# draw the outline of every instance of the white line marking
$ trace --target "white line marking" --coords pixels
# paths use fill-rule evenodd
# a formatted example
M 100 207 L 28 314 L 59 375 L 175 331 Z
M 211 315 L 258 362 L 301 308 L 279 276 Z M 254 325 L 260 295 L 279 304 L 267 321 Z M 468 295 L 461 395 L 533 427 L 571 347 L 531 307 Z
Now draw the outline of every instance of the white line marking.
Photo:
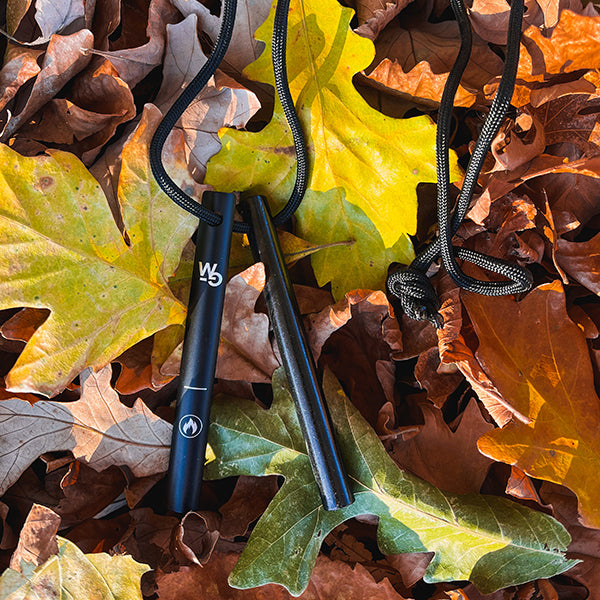
M 189 389 L 201 391 L 207 391 L 207 388 L 203 387 L 202 387 L 184 386 L 184 389 Z

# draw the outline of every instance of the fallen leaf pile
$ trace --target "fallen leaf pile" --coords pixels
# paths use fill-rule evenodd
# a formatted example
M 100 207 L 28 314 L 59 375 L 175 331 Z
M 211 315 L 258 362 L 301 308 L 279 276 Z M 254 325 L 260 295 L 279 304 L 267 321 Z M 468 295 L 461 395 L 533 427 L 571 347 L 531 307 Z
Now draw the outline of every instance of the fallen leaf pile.
M 383 292 L 389 264 L 406 263 L 435 232 L 435 127 L 441 94 L 461 42 L 449 1 L 291 0 L 287 52 L 290 87 L 308 141 L 309 189 L 297 213 L 279 234 L 355 501 L 339 511 L 324 512 L 261 293 L 266 271 L 253 261 L 247 238 L 234 234 L 222 323 L 205 478 L 199 510 L 175 516 L 166 509 L 166 475 L 197 221 L 170 201 L 151 175 L 147 148 L 161 118 L 201 68 L 219 32 L 220 2 L 188 0 L 8 0 L 0 9 L 0 487 L 0 600 L 55 597 L 150 600 L 300 598 L 307 600 L 600 600 L 600 77 L 600 12 L 579 0 L 527 0 L 513 103 L 486 159 L 472 206 L 454 243 L 528 267 L 535 289 L 521 297 L 485 297 L 459 290 L 442 268 L 431 274 L 442 304 L 443 330 L 409 320 Z M 271 60 L 274 7 L 266 0 L 239 0 L 234 36 L 223 63 L 171 132 L 162 158 L 176 183 L 197 200 L 207 189 L 264 194 L 276 211 L 294 187 L 294 147 L 281 105 L 274 96 Z M 505 0 L 474 0 L 468 11 L 474 33 L 473 54 L 456 96 L 451 144 L 451 179 L 456 190 L 501 78 L 510 6 Z M 463 266 L 472 277 L 492 277 L 470 265 Z

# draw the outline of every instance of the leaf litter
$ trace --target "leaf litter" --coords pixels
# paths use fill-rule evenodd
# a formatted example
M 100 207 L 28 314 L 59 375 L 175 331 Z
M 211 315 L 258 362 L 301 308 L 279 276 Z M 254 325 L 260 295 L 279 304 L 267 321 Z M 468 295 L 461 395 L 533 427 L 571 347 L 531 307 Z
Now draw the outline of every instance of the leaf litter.
M 456 243 L 530 266 L 537 288 L 524 298 L 483 298 L 459 292 L 441 271 L 433 280 L 441 292 L 446 325 L 441 332 L 410 322 L 387 303 L 382 285 L 388 263 L 412 257 L 420 185 L 434 181 L 432 140 L 439 99 L 460 39 L 444 0 L 429 3 L 356 1 L 356 35 L 348 27 L 352 13 L 334 3 L 301 3 L 317 24 L 335 20 L 343 30 L 344 47 L 354 49 L 347 73 L 326 54 L 317 59 L 333 73 L 331 81 L 307 76 L 306 48 L 293 46 L 290 60 L 307 89 L 343 102 L 346 127 L 357 113 L 363 124 L 351 136 L 371 136 L 366 161 L 377 152 L 385 161 L 369 171 L 330 161 L 322 174 L 319 149 L 333 140 L 308 131 L 315 176 L 294 228 L 281 234 L 286 252 L 300 260 L 291 270 L 320 369 L 333 371 L 343 388 L 326 374 L 326 386 L 349 469 L 360 489 L 358 505 L 342 515 L 328 515 L 316 538 L 297 526 L 289 546 L 259 543 L 278 533 L 273 514 L 285 519 L 294 477 L 310 478 L 260 296 L 262 275 L 241 237 L 235 238 L 216 389 L 228 393 L 215 403 L 209 474 L 236 478 L 205 481 L 201 511 L 180 518 L 164 515 L 164 481 L 190 269 L 187 254 L 195 223 L 159 193 L 147 164 L 147 144 L 163 112 L 198 70 L 219 27 L 217 6 L 177 0 L 82 2 L 75 0 L 9 0 L 1 28 L 7 32 L 0 78 L 2 276 L 0 280 L 0 388 L 2 490 L 0 555 L 4 559 L 0 598 L 15 598 L 44 589 L 73 594 L 61 573 L 99 571 L 84 583 L 109 598 L 120 585 L 127 597 L 188 598 L 212 584 L 221 598 L 291 597 L 282 585 L 304 598 L 517 598 L 599 598 L 597 453 L 600 304 L 598 300 L 599 181 L 597 41 L 600 18 L 594 4 L 577 0 L 527 1 L 513 110 L 494 142 L 469 219 L 457 233 Z M 171 174 L 198 197 L 206 187 L 267 190 L 276 204 L 286 196 L 293 162 L 271 149 L 288 144 L 278 105 L 273 106 L 268 25 L 255 32 L 270 13 L 267 1 L 243 1 L 234 40 L 221 69 L 177 125 L 165 154 Z M 476 0 L 469 11 L 477 49 L 459 90 L 452 148 L 462 166 L 499 82 L 509 6 L 504 0 Z M 482 530 L 465 528 L 455 541 L 436 539 L 422 529 L 436 502 L 415 515 L 389 485 L 399 476 L 423 490 L 416 502 L 454 492 L 473 494 L 452 504 L 470 522 L 478 517 L 483 502 L 542 524 L 538 537 L 519 525 L 491 554 L 472 541 Z M 252 456 L 278 432 L 267 423 L 283 414 L 298 454 L 282 454 L 277 468 L 255 461 L 244 472 L 231 452 Z M 261 441 L 248 442 L 238 424 L 221 428 L 235 409 L 264 431 Z M 418 173 L 400 193 L 390 183 L 401 171 L 398 143 Z M 372 485 L 359 474 L 361 464 L 389 475 L 375 504 Z M 311 107 L 327 127 L 340 129 L 339 116 L 325 103 Z M 249 177 L 245 156 L 260 146 L 256 159 L 273 161 Z M 368 203 L 354 195 L 362 183 L 375 186 Z M 522 568 L 497 570 L 511 551 Z M 341 51 L 324 24 L 321 42 Z M 267 388 L 274 377 L 272 413 L 256 407 L 271 403 Z M 303 544 L 311 560 L 297 562 L 297 543 Z M 339 181 L 354 178 L 340 198 Z M 319 501 L 308 482 L 309 505 Z M 451 581 L 468 577 L 479 587 Z M 300 22 L 292 5 L 292 30 Z M 276 172 L 279 184 L 265 184 Z

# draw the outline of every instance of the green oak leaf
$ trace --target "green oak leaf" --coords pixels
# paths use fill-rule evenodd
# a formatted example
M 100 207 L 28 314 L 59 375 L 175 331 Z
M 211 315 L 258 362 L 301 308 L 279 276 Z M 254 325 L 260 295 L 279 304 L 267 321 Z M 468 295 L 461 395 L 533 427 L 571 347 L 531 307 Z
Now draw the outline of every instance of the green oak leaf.
M 197 225 L 196 219 L 173 204 L 154 181 L 148 164 L 147 149 L 152 132 L 161 117 L 157 109 L 149 106 L 136 131 L 123 150 L 118 195 L 127 237 L 120 232 L 103 191 L 81 162 L 72 154 L 48 150 L 49 156 L 23 157 L 5 145 L 0 145 L 0 309 L 27 307 L 51 309 L 50 316 L 34 333 L 7 378 L 7 387 L 13 391 L 33 391 L 51 396 L 60 391 L 87 366 L 99 368 L 139 341 L 170 325 L 184 323 L 187 307 L 169 290 L 168 279 L 177 268 L 183 248 Z M 184 162 L 184 141 L 180 134 L 172 137 L 165 155 L 167 166 L 180 185 L 193 186 Z
M 107 600 L 143 600 L 140 585 L 140 577 L 151 568 L 147 565 L 136 562 L 131 556 L 111 556 L 105 553 L 84 554 L 73 542 L 57 536 L 58 546 L 58 554 L 49 558 L 46 562 L 34 569 L 30 563 L 21 563 L 22 573 L 8 568 L 0 578 L 0 600 L 26 600 L 32 598 L 61 598 Z
M 287 60 L 291 93 L 307 139 L 310 165 L 309 189 L 297 213 L 299 236 L 314 244 L 321 245 L 336 242 L 354 242 L 350 246 L 332 248 L 313 255 L 313 266 L 320 286 L 331 280 L 334 294 L 338 299 L 348 290 L 357 288 L 380 289 L 391 261 L 410 262 L 414 252 L 409 238 L 417 230 L 417 183 L 435 181 L 435 127 L 428 116 L 403 119 L 390 118 L 371 108 L 351 83 L 354 74 L 367 67 L 374 58 L 374 43 L 353 33 L 349 25 L 354 12 L 333 0 L 292 0 L 289 13 Z M 270 124 L 257 133 L 221 130 L 222 149 L 208 164 L 205 182 L 222 191 L 246 191 L 264 195 L 279 208 L 288 198 L 295 180 L 295 155 L 291 135 L 280 104 L 277 99 Z M 257 30 L 256 37 L 266 43 L 266 51 L 243 72 L 248 78 L 274 85 L 271 61 L 271 37 L 274 15 L 274 7 L 267 21 Z M 453 157 L 452 177 L 460 176 Z
M 285 377 L 280 368 L 273 376 L 274 401 L 270 410 L 265 411 L 249 401 L 227 398 L 217 401 L 213 410 L 209 442 L 215 458 L 207 464 L 206 477 L 212 479 L 244 474 L 258 476 L 277 474 L 285 477 L 285 482 L 253 530 L 250 539 L 230 577 L 230 584 L 240 589 L 278 582 L 295 595 L 300 595 L 307 585 L 323 539 L 338 525 L 355 516 L 369 514 L 379 516 L 378 543 L 384 553 L 435 552 L 425 574 L 426 583 L 469 579 L 484 593 L 540 578 L 546 578 L 565 571 L 578 561 L 566 560 L 563 553 L 571 538 L 560 523 L 548 516 L 499 497 L 471 494 L 459 496 L 444 493 L 428 483 L 400 470 L 386 452 L 374 431 L 347 399 L 333 375 L 325 372 L 324 389 L 340 449 L 355 496 L 354 504 L 329 513 L 323 509 Z

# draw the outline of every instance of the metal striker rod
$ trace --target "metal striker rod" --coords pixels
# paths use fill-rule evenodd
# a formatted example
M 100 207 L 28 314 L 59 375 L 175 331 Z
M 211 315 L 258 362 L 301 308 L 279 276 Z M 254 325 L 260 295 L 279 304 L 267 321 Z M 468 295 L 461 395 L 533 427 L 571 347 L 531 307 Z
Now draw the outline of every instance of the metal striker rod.
M 245 218 L 251 225 L 251 241 L 255 257 L 264 264 L 266 275 L 264 294 L 270 317 L 307 448 L 316 481 L 325 510 L 333 510 L 347 506 L 354 500 L 334 436 L 322 390 L 318 380 L 315 365 L 302 324 L 295 296 L 268 207 L 263 197 L 255 195 L 245 200 L 239 208 Z
M 218 349 L 235 205 L 235 195 L 230 193 L 204 192 L 202 205 L 221 214 L 222 223 L 213 227 L 200 219 L 197 235 L 196 248 L 183 347 L 181 368 L 167 482 L 168 490 L 167 504 L 169 509 L 180 514 L 197 509 L 201 491 L 210 416 L 211 400 Z

